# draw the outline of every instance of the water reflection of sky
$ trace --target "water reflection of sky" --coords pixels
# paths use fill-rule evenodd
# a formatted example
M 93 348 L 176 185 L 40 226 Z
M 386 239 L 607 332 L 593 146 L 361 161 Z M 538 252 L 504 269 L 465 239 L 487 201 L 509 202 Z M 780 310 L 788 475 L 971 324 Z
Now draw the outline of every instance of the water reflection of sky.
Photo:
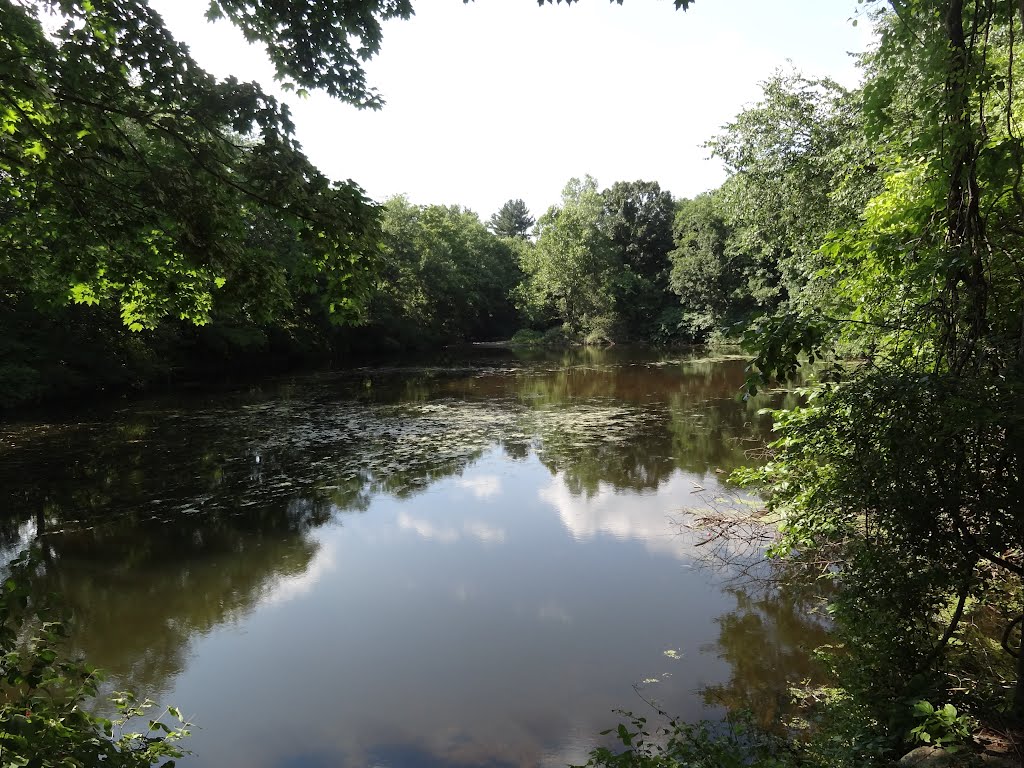
M 62 592 L 77 614 L 77 643 L 93 662 L 113 672 L 114 682 L 178 706 L 198 724 L 185 766 L 320 766 L 563 765 L 583 762 L 598 732 L 617 722 L 616 708 L 645 709 L 633 686 L 671 712 L 689 719 L 705 715 L 698 690 L 714 683 L 735 699 L 748 695 L 744 648 L 723 649 L 727 629 L 739 638 L 780 637 L 794 648 L 802 642 L 799 621 L 771 606 L 747 605 L 741 621 L 723 622 L 738 602 L 708 571 L 693 567 L 694 541 L 679 532 L 684 509 L 705 506 L 722 492 L 720 473 L 745 460 L 745 445 L 760 438 L 756 405 L 738 403 L 732 396 L 742 377 L 742 364 L 613 362 L 604 366 L 524 365 L 421 378 L 376 373 L 356 382 L 328 377 L 300 380 L 266 393 L 136 406 L 58 429 L 10 428 L 0 472 L 18 514 L 0 525 L 0 543 L 13 548 L 40 512 L 52 561 L 42 587 Z M 780 687 L 770 680 L 757 682 L 759 692 Z
M 730 604 L 703 572 L 685 568 L 688 546 L 670 517 L 688 498 L 675 493 L 692 486 L 682 473 L 662 495 L 603 490 L 591 497 L 573 496 L 535 457 L 512 463 L 499 451 L 491 451 L 457 477 L 441 480 L 410 500 L 376 496 L 365 513 L 317 530 L 318 552 L 302 575 L 279 579 L 247 618 L 213 632 L 193 645 L 191 662 L 167 696 L 186 705 L 203 728 L 194 738 L 198 766 L 239 762 L 257 766 L 340 764 L 361 765 L 561 765 L 584 758 L 595 734 L 614 721 L 613 708 L 642 705 L 630 687 L 648 679 L 644 692 L 685 717 L 701 714 L 693 692 L 724 677 L 723 665 L 699 650 L 715 641 L 713 618 Z M 254 706 L 268 727 L 252 728 Z M 666 657 L 665 650 L 679 650 L 682 659 Z

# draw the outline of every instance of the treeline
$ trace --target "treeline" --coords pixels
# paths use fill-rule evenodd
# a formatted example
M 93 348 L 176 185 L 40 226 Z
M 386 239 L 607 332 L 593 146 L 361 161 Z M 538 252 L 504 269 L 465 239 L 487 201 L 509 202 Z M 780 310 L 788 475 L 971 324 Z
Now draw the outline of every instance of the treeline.
M 332 183 L 310 163 L 293 137 L 289 110 L 254 84 L 217 80 L 201 70 L 145 4 L 96 10 L 91 3 L 61 5 L 67 24 L 49 33 L 44 22 L 48 3 L 26 3 L 3 11 L 2 67 L 5 108 L 0 123 L 0 407 L 72 395 L 186 381 L 208 373 L 274 370 L 470 341 L 508 339 L 562 343 L 701 342 L 728 326 L 784 304 L 806 289 L 821 234 L 855 217 L 873 188 L 858 144 L 856 98 L 832 83 L 779 75 L 767 83 L 763 103 L 741 115 L 712 145 L 735 173 L 722 189 L 691 201 L 677 201 L 654 181 L 617 182 L 602 191 L 591 177 L 569 181 L 559 202 L 534 221 L 521 200 L 511 200 L 485 223 L 470 210 L 393 199 L 376 205 L 352 182 Z M 317 84 L 354 103 L 372 107 L 380 101 L 363 81 L 329 73 L 359 71 L 352 35 L 372 40 L 389 14 L 368 6 L 365 14 L 346 10 L 340 27 L 325 17 L 311 60 L 278 62 L 283 81 L 303 88 L 309 69 L 324 73 Z M 273 49 L 292 33 L 293 8 L 269 11 L 258 32 Z M 239 24 L 250 24 L 229 3 L 221 9 Z
M 340 269 L 323 267 L 298 236 L 271 212 L 241 213 L 237 226 L 245 235 L 232 248 L 251 265 L 232 278 L 218 277 L 187 312 L 176 307 L 135 316 L 136 303 L 117 296 L 101 295 L 89 284 L 75 284 L 63 298 L 56 277 L 50 282 L 59 288 L 46 297 L 37 290 L 37 275 L 28 270 L 0 307 L 0 406 L 70 395 L 88 395 L 99 389 L 121 390 L 162 383 L 181 383 L 212 374 L 277 371 L 298 366 L 342 362 L 403 351 L 421 351 L 463 341 L 509 338 L 520 325 L 511 292 L 521 279 L 516 241 L 496 235 L 474 213 L 456 206 L 418 206 L 396 197 L 379 207 L 366 202 L 366 245 L 346 256 Z M 157 300 L 167 289 L 143 286 Z
M 200 69 L 148 6 L 95 9 L 88 3 L 61 6 L 68 24 L 51 33 L 45 30 L 46 3 L 28 3 L 3 11 L 3 89 L 7 104 L 0 123 L 0 407 L 244 371 L 264 372 L 471 341 L 509 339 L 558 343 L 703 342 L 723 328 L 782 305 L 806 285 L 818 234 L 857 214 L 868 186 L 847 178 L 862 158 L 846 149 L 856 128 L 855 98 L 833 84 L 780 75 L 766 85 L 764 104 L 744 113 L 713 145 L 736 173 L 722 189 L 694 200 L 676 200 L 655 182 L 618 182 L 601 191 L 591 177 L 568 182 L 560 202 L 534 220 L 521 200 L 511 200 L 485 223 L 470 210 L 393 199 L 376 205 L 351 181 L 336 184 L 318 172 L 293 138 L 289 111 L 256 85 L 216 80 Z M 368 8 L 366 17 L 346 10 L 345 24 L 319 29 L 325 47 L 309 61 L 280 61 L 282 79 L 301 88 L 303 72 L 331 61 L 353 72 L 352 34 L 379 36 L 380 11 Z M 325 75 L 321 86 L 354 103 L 374 107 L 379 99 L 363 82 Z M 289 33 L 293 9 L 283 9 L 264 29 L 271 48 Z M 829 184 L 841 176 L 846 192 L 837 199 Z M 785 135 L 770 128 L 778 118 L 789 122 Z M 806 158 L 797 170 L 790 163 L 794 152 Z M 783 178 L 789 191 L 780 196 L 775 182 Z
M 853 217 L 871 188 L 858 153 L 840 150 L 856 130 L 855 97 L 833 83 L 778 74 L 766 84 L 764 102 L 744 112 L 712 145 L 735 172 L 723 188 L 691 200 L 677 200 L 654 181 L 617 182 L 602 191 L 592 177 L 570 180 L 559 202 L 535 221 L 522 200 L 510 200 L 485 223 L 473 212 L 457 206 L 417 205 L 399 196 L 375 206 L 353 184 L 332 185 L 317 174 L 295 146 L 242 140 L 232 133 L 201 130 L 190 141 L 212 145 L 208 157 L 194 158 L 190 142 L 180 146 L 158 133 L 154 139 L 127 118 L 104 116 L 106 130 L 77 138 L 50 136 L 54 152 L 25 138 L 22 174 L 48 174 L 14 196 L 4 212 L 2 233 L 13 257 L 5 264 L 5 300 L 0 307 L 0 405 L 10 405 L 104 389 L 120 390 L 232 370 L 265 371 L 429 349 L 460 342 L 510 339 L 533 343 L 704 342 L 724 329 L 779 306 L 806 288 L 819 235 Z M 72 161 L 90 186 L 71 185 L 67 178 Z M 847 190 L 837 199 L 831 187 L 840 176 Z M 218 177 L 229 172 L 238 183 L 226 186 Z M 789 127 L 783 134 L 768 129 L 780 121 Z M 94 213 L 85 219 L 71 212 L 85 208 Z M 91 156 L 100 168 L 80 168 Z M 797 141 L 802 160 L 793 167 Z

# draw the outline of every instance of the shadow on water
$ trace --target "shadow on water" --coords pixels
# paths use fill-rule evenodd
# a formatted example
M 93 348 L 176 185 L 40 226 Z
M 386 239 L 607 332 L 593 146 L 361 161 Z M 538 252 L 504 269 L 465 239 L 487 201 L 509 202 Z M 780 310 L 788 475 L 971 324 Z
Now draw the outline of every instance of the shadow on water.
M 731 469 L 748 463 L 770 436 L 771 421 L 758 410 L 782 404 L 785 394 L 739 401 L 744 361 L 726 358 L 678 358 L 614 348 L 516 356 L 503 351 L 434 366 L 379 367 L 275 381 L 259 389 L 153 399 L 56 420 L 0 424 L 0 482 L 7 492 L 7 511 L 0 519 L 0 545 L 9 555 L 38 533 L 48 561 L 38 588 L 60 592 L 75 613 L 76 646 L 95 664 L 111 672 L 116 686 L 198 702 L 200 724 L 226 736 L 231 751 L 212 735 L 196 735 L 197 767 L 244 756 L 252 765 L 468 765 L 553 765 L 584 760 L 595 733 L 609 724 L 611 709 L 630 704 L 629 686 L 645 680 L 681 715 L 700 716 L 699 687 L 707 704 L 749 705 L 770 718 L 787 681 L 804 673 L 808 651 L 823 635 L 798 601 L 749 597 L 695 571 L 692 544 L 680 538 L 671 517 L 705 491 L 716 494 Z M 255 731 L 244 716 L 254 697 L 275 701 L 278 735 Z M 682 667 L 664 652 L 686 645 Z

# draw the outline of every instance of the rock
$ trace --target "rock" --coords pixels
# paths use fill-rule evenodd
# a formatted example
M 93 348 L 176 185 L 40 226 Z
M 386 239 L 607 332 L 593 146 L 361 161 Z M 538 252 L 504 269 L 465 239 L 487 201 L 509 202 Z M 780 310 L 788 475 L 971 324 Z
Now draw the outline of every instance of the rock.
M 927 745 L 916 748 L 902 757 L 897 764 L 901 768 L 943 768 L 963 764 L 961 761 L 956 760 L 958 753 L 952 753 L 937 747 Z
M 1007 756 L 988 753 L 977 753 L 966 749 L 952 752 L 933 746 L 921 746 L 904 755 L 898 762 L 899 768 L 1020 768 L 1020 762 Z

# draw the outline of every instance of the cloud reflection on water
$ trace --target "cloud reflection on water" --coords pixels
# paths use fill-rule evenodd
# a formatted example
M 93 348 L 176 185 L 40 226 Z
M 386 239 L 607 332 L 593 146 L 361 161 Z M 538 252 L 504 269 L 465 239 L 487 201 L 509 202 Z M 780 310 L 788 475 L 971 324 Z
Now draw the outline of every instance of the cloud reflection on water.
M 456 480 L 456 485 L 467 490 L 477 498 L 482 499 L 486 499 L 502 494 L 502 483 L 501 478 L 496 475 L 479 475 L 474 477 L 461 477 Z
M 429 520 L 419 517 L 415 517 L 403 511 L 398 513 L 397 522 L 399 529 L 414 532 L 422 538 L 448 544 L 457 542 L 465 538 L 474 539 L 484 544 L 496 544 L 504 542 L 506 535 L 505 529 L 487 524 L 481 521 L 472 519 L 463 521 L 459 527 L 435 524 Z
M 266 595 L 261 602 L 265 605 L 272 605 L 284 603 L 310 593 L 322 579 L 326 575 L 336 569 L 335 548 L 333 542 L 328 542 L 317 551 L 307 569 L 303 572 L 294 575 L 280 576 L 268 587 Z
M 537 491 L 540 499 L 555 508 L 566 530 L 577 541 L 593 539 L 602 534 L 610 535 L 621 541 L 633 540 L 641 542 L 652 553 L 667 554 L 682 560 L 692 559 L 697 555 L 694 538 L 680 527 L 685 509 L 707 507 L 706 495 L 689 474 L 677 472 L 664 484 L 657 494 L 624 493 L 605 483 L 600 484 L 596 493 L 588 496 L 572 492 L 562 472 L 554 474 L 549 483 Z

